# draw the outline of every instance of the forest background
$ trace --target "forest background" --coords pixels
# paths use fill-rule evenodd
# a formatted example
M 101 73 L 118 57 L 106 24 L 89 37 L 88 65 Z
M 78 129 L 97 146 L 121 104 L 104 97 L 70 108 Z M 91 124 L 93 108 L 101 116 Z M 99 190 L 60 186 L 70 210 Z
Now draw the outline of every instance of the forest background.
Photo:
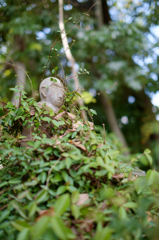
M 130 152 L 137 156 L 141 152 L 146 148 L 151 149 L 154 162 L 157 169 L 159 158 L 159 152 L 158 148 L 159 136 L 159 109 L 155 100 L 159 86 L 158 76 L 159 72 L 158 62 L 159 48 L 158 38 L 159 6 L 159 1 L 139 0 L 111 0 L 107 1 L 103 0 L 99 1 L 87 0 L 66 0 L 64 3 L 64 14 L 65 26 L 68 40 L 71 50 L 76 62 L 75 66 L 79 75 L 80 87 L 85 105 L 96 110 L 97 114 L 94 118 L 96 127 L 96 131 L 102 131 L 103 127 L 102 124 L 105 124 L 107 134 L 113 132 L 119 137 L 121 146 L 128 147 Z M 76 90 L 74 84 L 73 76 L 71 74 L 71 62 L 67 60 L 61 39 L 59 27 L 59 9 L 57 0 L 45 0 L 41 1 L 35 0 L 13 0 L 0 0 L 0 16 L 1 20 L 0 27 L 0 95 L 2 100 L 6 102 L 12 100 L 12 92 L 9 90 L 16 85 L 19 79 L 30 97 L 32 94 L 32 87 L 33 85 L 33 95 L 36 96 L 40 82 L 47 77 L 60 75 L 64 80 L 68 77 L 67 85 L 70 91 Z M 144 169 L 149 168 L 149 164 L 146 158 L 141 158 L 140 163 Z M 86 69 L 90 74 L 81 74 L 81 69 Z M 32 86 L 26 74 L 21 69 L 26 70 L 32 82 Z M 50 52 L 51 47 L 55 48 Z

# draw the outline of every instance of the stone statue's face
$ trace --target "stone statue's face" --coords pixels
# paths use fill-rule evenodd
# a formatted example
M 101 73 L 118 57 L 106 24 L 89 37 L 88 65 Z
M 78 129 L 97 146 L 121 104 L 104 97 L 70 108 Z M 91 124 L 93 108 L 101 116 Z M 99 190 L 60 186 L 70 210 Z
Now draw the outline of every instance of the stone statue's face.
M 63 105 L 64 101 L 64 95 L 65 97 L 64 91 L 64 87 L 60 84 L 57 82 L 53 84 L 48 88 L 47 96 L 46 97 L 46 101 L 51 103 L 53 105 L 57 107 L 61 107 Z

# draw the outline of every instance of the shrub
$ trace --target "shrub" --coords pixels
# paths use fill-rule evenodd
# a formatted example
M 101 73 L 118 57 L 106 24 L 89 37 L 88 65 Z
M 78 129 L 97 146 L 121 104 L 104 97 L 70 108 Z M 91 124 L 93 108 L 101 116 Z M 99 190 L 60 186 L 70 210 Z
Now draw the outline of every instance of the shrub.
M 6 104 L 1 102 L 4 115 L 1 117 L 0 148 L 1 163 L 3 167 L 0 171 L 0 239 L 15 240 L 13 239 L 24 240 L 38 240 L 93 239 L 95 240 L 120 239 L 155 239 L 158 235 L 157 223 L 158 221 L 158 182 L 159 176 L 158 172 L 150 170 L 145 175 L 136 166 L 137 159 L 127 161 L 124 155 L 119 153 L 119 142 L 108 135 L 105 140 L 101 135 L 90 129 L 89 123 L 80 118 L 80 111 L 74 106 L 70 100 L 74 95 L 67 95 L 66 103 L 59 114 L 55 114 L 45 109 L 40 109 L 33 98 L 27 98 L 25 92 L 21 91 L 21 106 L 17 109 L 10 102 Z M 33 140 L 28 142 L 28 147 L 20 147 L 21 142 L 25 139 L 21 134 L 22 130 L 25 126 L 33 128 Z M 150 162 L 152 161 L 148 148 L 144 154 Z M 76 116 L 75 120 L 71 119 L 68 112 L 72 111 Z

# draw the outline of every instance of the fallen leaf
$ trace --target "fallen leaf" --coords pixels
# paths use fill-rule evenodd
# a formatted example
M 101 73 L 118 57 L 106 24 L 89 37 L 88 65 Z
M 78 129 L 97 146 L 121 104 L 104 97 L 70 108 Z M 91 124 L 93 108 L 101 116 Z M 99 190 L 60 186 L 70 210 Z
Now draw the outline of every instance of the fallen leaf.
M 53 118 L 56 120 L 60 120 L 60 118 L 64 116 L 66 113 L 65 111 L 60 113 Z
M 92 122 L 88 121 L 86 121 L 86 125 L 88 125 L 92 131 L 93 129 L 94 131 L 94 124 Z
M 103 145 L 103 143 L 100 143 L 97 147 L 97 148 L 101 148 Z
M 116 179 L 123 179 L 125 177 L 123 173 L 118 173 L 120 174 L 114 174 L 112 177 Z
M 30 115 L 33 116 L 35 115 L 35 108 L 31 107 L 30 108 Z
M 76 116 L 68 112 L 67 113 L 68 115 L 71 120 L 75 120 L 76 118 Z
M 76 142 L 71 140 L 71 141 L 68 142 L 70 143 L 84 151 L 87 151 L 86 147 L 79 142 Z
M 78 201 L 76 203 L 77 206 L 83 205 L 88 199 L 89 201 L 89 197 L 88 194 L 80 194 L 79 197 Z
M 79 121 L 75 122 L 74 120 L 72 123 L 72 127 L 75 132 L 80 125 L 83 126 L 83 123 Z
M 146 210 L 147 218 L 148 223 L 149 222 L 153 220 L 152 217 L 152 216 L 151 212 L 147 211 Z
M 59 136 L 55 135 L 49 139 L 54 140 L 55 140 L 54 148 L 56 145 L 60 145 L 62 143 L 57 139 L 60 138 L 61 140 L 62 136 L 58 137 Z
M 100 208 L 103 212 L 105 210 L 107 206 L 106 202 L 103 202 L 101 208 Z
M 3 109 L 4 114 L 5 113 L 8 113 L 10 111 L 8 110 L 9 109 L 3 108 L 8 104 L 0 100 L 0 104 Z
M 69 129 L 67 130 L 66 131 L 63 135 L 62 134 L 59 138 L 61 139 L 66 135 L 71 132 L 75 132 L 73 130 Z
M 0 100 L 1 107 L 3 108 L 8 104 Z
M 54 215 L 54 208 L 52 207 L 46 210 L 42 210 L 39 212 L 39 216 L 36 218 L 36 222 L 37 221 L 42 217 L 45 215 L 45 216 L 49 216 L 53 217 Z
M 72 124 L 73 130 L 76 130 L 81 124 L 83 127 L 84 124 L 80 121 L 74 121 L 76 120 L 76 116 L 70 113 L 67 113 L 70 119 L 72 120 Z M 92 122 L 88 121 L 86 121 L 86 125 L 88 125 L 92 131 L 93 129 L 94 131 L 94 124 Z
M 85 230 L 84 231 L 89 233 L 92 232 L 92 231 L 94 227 L 94 219 L 88 219 L 84 220 L 82 223 L 81 222 L 79 227 L 81 230 Z

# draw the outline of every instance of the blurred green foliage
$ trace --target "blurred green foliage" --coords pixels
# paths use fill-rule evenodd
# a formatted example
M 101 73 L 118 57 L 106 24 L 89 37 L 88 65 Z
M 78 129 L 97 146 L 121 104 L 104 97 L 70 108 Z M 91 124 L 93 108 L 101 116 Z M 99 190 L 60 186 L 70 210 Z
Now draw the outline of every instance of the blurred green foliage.
M 157 147 L 158 141 L 158 123 L 156 120 L 156 116 L 159 112 L 158 108 L 153 106 L 150 98 L 159 88 L 158 73 L 159 75 L 158 60 L 158 38 L 153 31 L 159 22 L 158 14 L 159 10 L 158 1 L 139 0 L 137 1 L 107 1 L 112 22 L 107 25 L 103 25 L 99 30 L 97 27 L 97 20 L 94 6 L 89 13 L 85 15 L 94 1 L 89 0 L 87 1 L 64 1 L 65 26 L 72 52 L 79 67 L 87 69 L 90 73 L 89 75 L 79 75 L 81 88 L 90 93 L 93 94 L 94 100 L 89 100 L 89 106 L 97 111 L 98 115 L 94 119 L 96 125 L 106 124 L 106 130 L 110 133 L 110 127 L 107 122 L 103 107 L 101 106 L 100 91 L 105 89 L 107 92 L 112 103 L 117 118 L 118 124 L 124 134 L 132 153 L 142 152 L 146 147 L 151 148 L 154 161 L 157 167 L 159 159 Z M 34 91 L 36 92 L 41 81 L 44 77 L 52 75 L 52 71 L 58 66 L 57 70 L 53 72 L 55 76 L 60 75 L 65 79 L 66 76 L 70 76 L 70 65 L 65 56 L 61 42 L 58 24 L 58 1 L 44 0 L 46 1 L 28 0 L 17 1 L 7 0 L 1 0 L 0 15 L 2 20 L 0 26 L 0 35 L 1 51 L 0 62 L 1 78 L 0 93 L 2 100 L 7 101 L 11 99 L 11 93 L 9 88 L 15 86 L 15 72 L 11 65 L 6 64 L 4 60 L 11 64 L 16 61 L 22 61 L 25 65 L 33 84 Z M 31 94 L 31 87 L 28 80 L 25 89 L 30 96 Z M 74 90 L 73 79 L 67 81 L 69 89 Z M 125 115 L 127 119 L 126 123 L 123 123 L 122 119 Z M 133 97 L 133 102 L 129 101 L 130 97 Z M 50 51 L 52 45 L 55 49 Z M 62 69 L 66 72 L 64 77 Z
M 32 98 L 27 98 L 26 93 L 22 91 L 21 106 L 17 109 L 10 101 L 6 104 L 1 101 L 3 111 L 5 115 L 1 117 L 0 142 L 0 150 L 1 162 L 4 166 L 0 170 L 0 238 L 5 240 L 40 240 L 45 239 L 49 240 L 90 239 L 108 239 L 121 239 L 125 240 L 134 239 L 138 240 L 143 239 L 155 239 L 158 235 L 158 199 L 159 173 L 150 169 L 145 175 L 143 171 L 139 170 L 136 165 L 141 156 L 134 158 L 130 156 L 126 156 L 119 152 L 121 145 L 116 137 L 109 135 L 105 138 L 90 129 L 88 125 L 80 118 L 81 113 L 76 106 L 71 105 L 72 96 L 66 92 L 66 101 L 62 110 L 65 114 L 60 117 L 47 109 L 38 107 L 37 102 Z M 19 147 L 24 138 L 21 134 L 22 130 L 25 126 L 32 127 L 33 140 L 28 142 L 28 147 Z M 81 125 L 72 131 L 72 123 L 66 113 L 73 112 L 77 115 L 75 121 L 80 121 Z M 150 150 L 146 149 L 142 155 L 152 164 L 152 159 L 150 155 Z M 19 91 L 17 87 L 13 91 Z M 45 127 L 49 122 L 49 128 Z M 96 112 L 89 110 L 92 114 Z

